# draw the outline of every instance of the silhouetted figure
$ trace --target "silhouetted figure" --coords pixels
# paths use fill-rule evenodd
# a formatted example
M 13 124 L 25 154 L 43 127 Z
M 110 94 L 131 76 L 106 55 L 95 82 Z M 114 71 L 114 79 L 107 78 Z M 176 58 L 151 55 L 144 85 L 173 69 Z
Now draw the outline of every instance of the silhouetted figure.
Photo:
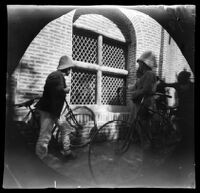
M 178 100 L 178 107 L 177 116 L 180 120 L 179 122 L 182 134 L 183 134 L 183 139 L 181 144 L 185 150 L 189 150 L 190 151 L 193 146 L 194 142 L 194 84 L 190 81 L 190 77 L 191 75 L 189 71 L 184 70 L 179 73 L 177 77 L 178 81 L 174 83 L 163 83 L 164 88 L 165 87 L 172 87 L 177 90 L 176 91 Z
M 186 183 L 190 180 L 190 176 L 195 173 L 194 172 L 194 85 L 190 80 L 191 73 L 185 70 L 184 70 L 179 73 L 177 77 L 178 81 L 174 83 L 163 83 L 163 85 L 161 86 L 168 87 L 172 87 L 176 89 L 176 91 L 178 99 L 178 108 L 177 115 L 176 115 L 178 119 L 178 126 L 182 135 L 182 139 L 170 157 L 166 162 L 167 166 L 163 166 L 167 168 L 170 166 L 173 173 L 177 175 L 178 180 Z

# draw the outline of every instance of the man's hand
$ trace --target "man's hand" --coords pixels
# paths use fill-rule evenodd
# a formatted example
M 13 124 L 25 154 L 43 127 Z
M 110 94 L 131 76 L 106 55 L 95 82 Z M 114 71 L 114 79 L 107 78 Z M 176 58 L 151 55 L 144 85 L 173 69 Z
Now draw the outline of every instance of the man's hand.
M 64 92 L 67 93 L 71 92 L 70 91 L 70 88 L 64 88 Z
M 166 83 L 164 81 L 160 81 L 157 86 L 157 87 L 161 89 L 166 87 Z

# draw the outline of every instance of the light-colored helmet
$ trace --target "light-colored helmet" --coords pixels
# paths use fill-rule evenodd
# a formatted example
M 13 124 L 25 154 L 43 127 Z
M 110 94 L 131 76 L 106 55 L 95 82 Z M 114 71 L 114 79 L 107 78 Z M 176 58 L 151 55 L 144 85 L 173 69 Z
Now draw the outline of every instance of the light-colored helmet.
M 151 51 L 145 51 L 137 60 L 137 62 L 140 61 L 144 62 L 146 65 L 152 69 L 152 68 L 157 67 L 156 57 L 154 53 Z
M 57 68 L 58 70 L 62 70 L 73 67 L 75 66 L 72 60 L 69 56 L 65 55 L 61 57 L 59 61 L 59 64 Z

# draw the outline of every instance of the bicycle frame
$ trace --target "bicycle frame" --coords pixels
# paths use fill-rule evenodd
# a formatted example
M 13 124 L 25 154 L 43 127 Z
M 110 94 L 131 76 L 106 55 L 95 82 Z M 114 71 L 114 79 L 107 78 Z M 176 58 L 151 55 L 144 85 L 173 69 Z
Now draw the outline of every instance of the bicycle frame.
M 23 107 L 30 109 L 29 110 L 27 114 L 26 114 L 22 120 L 22 121 L 26 122 L 26 120 L 29 116 L 31 113 L 31 117 L 34 117 L 35 119 L 34 110 L 36 110 L 32 108 L 31 105 L 34 105 L 32 104 L 36 101 L 35 100 L 40 98 L 41 97 L 36 97 L 34 98 L 29 100 L 25 102 L 17 104 L 12 105 L 18 108 Z
M 76 119 L 74 114 L 67 101 L 66 100 L 65 98 L 65 102 L 66 106 L 63 112 L 64 113 L 67 108 L 68 112 L 66 116 L 66 120 L 72 127 L 72 124 L 67 120 L 67 116 L 70 116 L 71 117 L 73 122 L 79 127 L 76 128 L 80 128 L 81 126 Z
M 138 125 L 141 129 L 142 128 L 142 124 L 141 122 L 142 120 L 140 118 L 141 115 L 140 114 L 143 107 L 145 109 L 149 112 L 147 113 L 157 114 L 162 118 L 163 122 L 164 125 L 168 124 L 170 122 L 169 115 L 171 114 L 167 114 L 167 117 L 165 113 L 162 113 L 160 112 L 149 108 L 144 105 L 145 97 L 143 97 L 140 103 L 140 107 L 139 108 L 135 119 L 130 127 L 131 128 L 133 129 L 129 129 L 127 136 L 128 136 L 126 140 L 124 141 L 127 141 L 123 144 L 122 149 L 123 151 L 121 152 L 125 152 L 127 151 L 129 146 L 131 142 L 132 140 L 133 142 L 133 134 L 135 131 L 136 127 L 138 127 Z M 160 93 L 155 93 L 152 95 L 158 95 L 168 97 L 168 98 L 172 96 Z M 140 138 L 141 138 L 142 133 L 140 132 L 142 131 L 136 131 L 139 132 Z
M 65 99 L 65 105 L 64 109 L 61 114 L 61 116 L 64 115 L 65 117 L 66 122 L 74 129 L 75 129 L 75 134 L 74 132 L 70 133 L 76 138 L 80 137 L 80 135 L 79 135 L 83 128 L 83 126 L 78 121 L 76 117 L 77 116 L 81 115 L 83 114 L 79 114 L 75 113 L 76 110 L 83 109 L 88 111 L 89 113 L 90 114 L 85 113 L 82 115 L 87 115 L 91 118 L 94 123 L 94 125 L 91 130 L 90 133 L 90 139 L 87 143 L 79 144 L 71 144 L 70 146 L 73 148 L 79 148 L 84 146 L 88 144 L 91 140 L 95 134 L 96 133 L 91 131 L 97 130 L 97 125 L 95 115 L 93 111 L 89 108 L 86 106 L 78 106 L 73 109 L 71 109 L 67 101 Z M 57 137 L 55 139 L 58 141 L 59 136 L 61 131 L 60 131 L 59 127 L 55 136 Z M 52 136 L 57 127 L 57 125 L 55 125 L 52 131 Z M 66 115 L 65 116 L 66 109 L 67 111 Z
M 40 125 L 37 121 L 36 113 L 34 108 L 31 107 L 34 103 L 37 98 L 38 100 L 38 97 L 35 98 L 30 100 L 19 104 L 12 105 L 18 108 L 23 107 L 30 109 L 29 110 L 23 118 L 22 121 L 16 121 L 16 126 L 19 130 L 20 133 L 23 137 L 27 143 L 27 144 L 31 149 L 34 148 L 36 140 L 37 140 L 39 132 Z

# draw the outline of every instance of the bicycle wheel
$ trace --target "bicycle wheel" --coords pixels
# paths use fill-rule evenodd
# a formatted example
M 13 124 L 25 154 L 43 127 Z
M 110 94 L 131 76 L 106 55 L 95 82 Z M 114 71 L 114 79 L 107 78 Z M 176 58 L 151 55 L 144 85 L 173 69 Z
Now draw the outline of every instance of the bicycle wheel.
M 181 138 L 181 134 L 178 128 L 177 129 L 177 125 L 174 123 L 168 118 L 168 120 L 167 118 L 163 125 L 163 138 L 164 144 L 163 144 L 165 148 L 172 148 L 172 149 L 180 142 Z
M 151 121 L 152 128 L 153 132 L 151 133 L 152 139 L 151 138 L 153 152 L 157 154 L 157 156 L 164 160 L 167 156 L 169 156 L 178 142 L 178 135 L 176 129 L 173 124 L 169 118 L 161 114 L 157 113 L 155 113 L 155 115 L 157 118 Z
M 97 128 L 95 116 L 94 112 L 89 108 L 85 106 L 77 106 L 79 107 L 75 107 L 72 111 L 71 108 L 68 113 L 65 116 L 67 122 L 70 128 L 71 127 L 75 131 L 70 134 L 71 144 L 71 148 L 80 148 L 87 145 L 90 141 L 91 138 L 94 133 L 94 131 Z M 59 140 L 61 136 L 61 133 L 59 129 L 57 129 L 56 132 L 55 137 L 56 135 L 56 140 L 60 141 Z
M 142 164 L 142 154 L 141 148 L 139 148 L 133 143 L 129 142 L 129 151 L 121 151 L 121 147 L 122 148 L 127 136 L 126 133 L 129 129 L 127 122 L 119 120 L 114 120 L 106 123 L 102 126 L 99 129 L 96 133 L 89 146 L 88 162 L 90 171 L 93 178 L 95 182 L 99 185 L 115 185 L 119 186 L 126 185 L 130 185 L 137 176 L 138 172 L 141 168 Z

